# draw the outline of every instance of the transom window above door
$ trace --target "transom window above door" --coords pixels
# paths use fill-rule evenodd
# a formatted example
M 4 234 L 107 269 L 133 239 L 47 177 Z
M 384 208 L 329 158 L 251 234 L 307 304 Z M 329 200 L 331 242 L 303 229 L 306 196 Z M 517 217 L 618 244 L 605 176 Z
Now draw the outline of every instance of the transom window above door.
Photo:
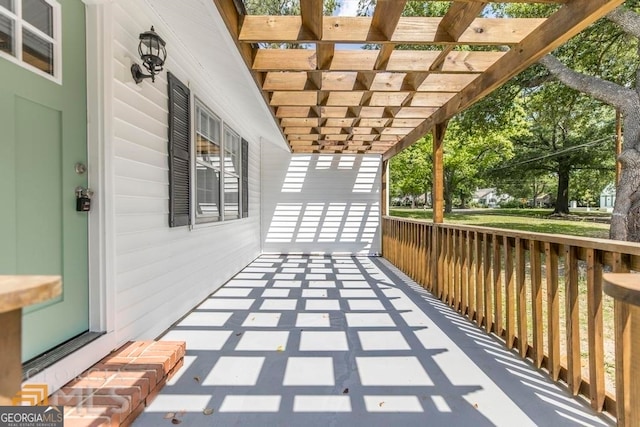
M 15 62 L 31 70 L 60 81 L 61 68 L 60 29 L 60 4 L 52 0 L 0 0 L 0 56 Z

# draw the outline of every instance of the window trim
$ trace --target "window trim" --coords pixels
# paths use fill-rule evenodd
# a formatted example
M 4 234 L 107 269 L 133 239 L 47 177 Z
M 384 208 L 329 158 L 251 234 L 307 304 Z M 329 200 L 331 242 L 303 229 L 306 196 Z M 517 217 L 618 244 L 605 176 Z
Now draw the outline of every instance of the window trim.
M 62 85 L 62 72 L 63 68 L 62 59 L 62 26 L 61 5 L 55 0 L 42 0 L 52 7 L 53 38 L 23 19 L 22 14 L 22 4 L 23 0 L 13 0 L 15 12 L 11 12 L 0 5 L 0 15 L 8 17 L 14 23 L 13 34 L 14 51 L 15 56 L 0 50 L 0 57 L 8 60 L 38 75 L 46 78 L 58 84 Z M 30 64 L 23 60 L 23 29 L 26 29 L 42 39 L 53 44 L 53 74 L 49 74 Z
M 194 111 L 193 118 L 194 121 L 192 143 L 193 144 L 192 167 L 193 209 L 194 214 L 193 223 L 197 224 L 219 222 L 224 222 L 224 214 L 222 202 L 220 195 L 223 188 L 223 162 L 221 158 L 220 163 L 219 172 L 221 178 L 218 185 L 218 215 L 208 214 L 198 214 L 198 187 L 197 166 L 199 163 L 197 159 L 198 154 L 197 147 L 197 138 L 199 126 L 200 114 L 200 110 L 204 111 L 208 116 L 218 120 L 220 125 L 219 142 L 218 140 L 221 155 L 223 155 L 224 145 L 223 147 L 224 124 L 221 118 L 214 113 L 204 102 L 194 95 L 193 110 Z M 213 166 L 211 169 L 216 170 Z
M 230 220 L 242 219 L 242 150 L 242 137 L 224 122 L 224 123 L 223 134 L 223 155 L 222 168 L 223 176 L 229 175 L 232 176 L 238 180 L 238 209 L 233 218 L 227 219 Z M 236 138 L 238 144 L 236 156 L 237 155 L 239 170 L 236 172 L 228 172 L 225 170 L 226 161 L 223 157 L 227 151 L 227 146 L 226 133 L 227 131 Z M 221 198 L 223 200 L 222 209 L 226 221 L 226 209 L 224 200 L 225 196 L 224 189 L 224 177 L 221 183 L 222 189 Z
M 240 220 L 248 216 L 243 216 L 243 182 L 242 143 L 243 139 L 239 133 L 230 126 L 218 115 L 200 98 L 194 94 L 192 105 L 192 160 L 191 164 L 192 184 L 192 223 L 195 226 L 218 224 L 233 221 Z M 220 164 L 219 197 L 219 215 L 205 215 L 197 213 L 197 168 L 198 163 L 197 156 L 197 139 L 199 120 L 200 109 L 210 116 L 218 120 L 220 124 L 220 151 L 221 155 Z M 225 135 L 227 131 L 235 136 L 238 141 L 238 152 L 239 166 L 240 170 L 236 173 L 228 173 L 238 179 L 238 211 L 236 215 L 228 217 L 225 212 L 224 187 L 226 171 L 224 157 L 227 147 L 227 143 Z

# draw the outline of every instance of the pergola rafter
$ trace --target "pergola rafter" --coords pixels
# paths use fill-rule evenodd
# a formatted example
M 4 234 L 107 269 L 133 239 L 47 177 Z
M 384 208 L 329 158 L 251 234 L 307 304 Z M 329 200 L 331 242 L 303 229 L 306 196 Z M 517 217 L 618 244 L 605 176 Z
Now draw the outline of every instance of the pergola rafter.
M 480 16 L 488 2 L 479 0 L 454 0 L 443 17 L 403 17 L 406 0 L 378 0 L 371 17 L 323 16 L 323 0 L 300 0 L 300 16 L 247 16 L 240 0 L 214 0 L 243 57 L 293 152 L 310 153 L 379 153 L 387 160 L 498 87 L 590 24 L 621 4 L 624 0 L 510 0 L 519 3 L 555 3 L 559 9 L 547 18 L 501 18 Z M 288 49 L 270 46 L 274 44 L 285 44 L 299 47 Z M 378 49 L 357 49 L 366 43 Z M 352 44 L 354 48 L 348 49 L 340 44 Z M 483 50 L 473 50 L 473 46 L 483 46 Z

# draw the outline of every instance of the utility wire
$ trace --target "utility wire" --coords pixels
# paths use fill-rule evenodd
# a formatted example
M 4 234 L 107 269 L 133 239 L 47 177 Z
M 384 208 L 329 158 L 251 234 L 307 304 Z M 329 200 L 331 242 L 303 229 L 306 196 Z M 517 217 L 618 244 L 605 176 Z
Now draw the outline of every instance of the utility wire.
M 491 169 L 493 171 L 497 171 L 506 169 L 523 164 L 525 164 L 544 159 L 552 157 L 572 151 L 583 148 L 592 146 L 611 138 L 611 136 L 607 136 L 602 138 L 598 140 L 592 141 L 582 144 L 566 148 L 566 149 L 558 151 L 548 154 L 544 155 L 534 158 L 525 160 L 498 168 Z

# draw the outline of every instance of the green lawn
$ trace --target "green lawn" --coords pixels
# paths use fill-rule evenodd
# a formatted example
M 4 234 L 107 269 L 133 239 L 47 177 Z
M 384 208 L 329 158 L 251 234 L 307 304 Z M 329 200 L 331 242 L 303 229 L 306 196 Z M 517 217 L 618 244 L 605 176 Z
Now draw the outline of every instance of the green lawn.
M 462 224 L 527 231 L 557 234 L 562 234 L 586 237 L 608 238 L 609 225 L 585 221 L 575 221 L 543 218 L 550 214 L 552 210 L 536 209 L 488 209 L 479 211 L 457 212 L 445 215 L 445 223 Z M 391 216 L 418 219 L 432 220 L 432 210 L 397 208 L 392 208 L 390 212 Z M 583 212 L 587 215 L 595 212 Z

